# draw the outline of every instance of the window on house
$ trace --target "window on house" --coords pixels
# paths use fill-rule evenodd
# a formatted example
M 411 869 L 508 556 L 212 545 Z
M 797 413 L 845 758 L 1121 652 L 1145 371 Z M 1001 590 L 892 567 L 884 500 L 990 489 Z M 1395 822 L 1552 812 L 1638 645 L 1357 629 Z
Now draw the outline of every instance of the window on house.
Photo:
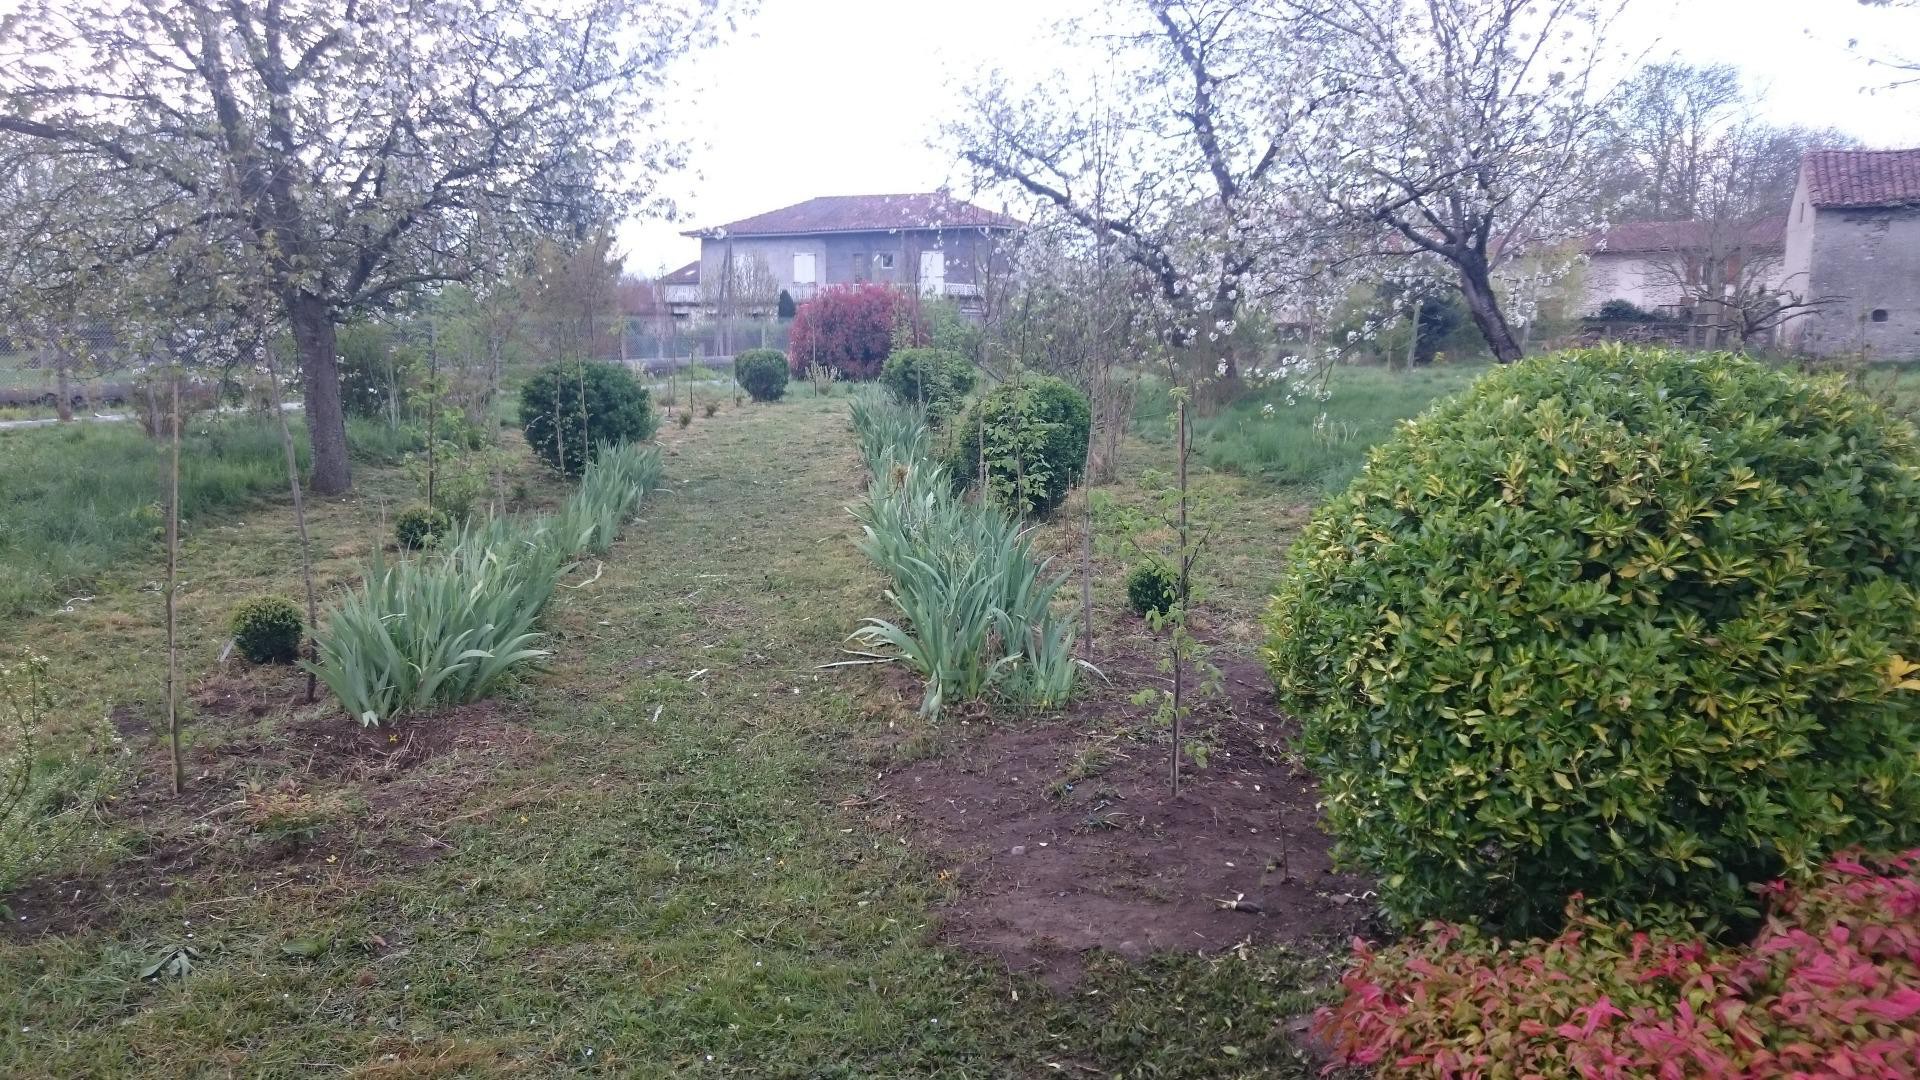
M 888 270 L 894 269 L 895 265 L 895 254 L 891 252 L 875 253 L 874 260 L 875 264 L 881 269 Z
M 1870 318 L 1872 322 L 1879 323 L 1884 323 L 1889 321 L 1889 312 L 1885 309 L 1876 309 L 1871 312 Z
M 811 253 L 795 253 L 793 257 L 793 272 L 792 279 L 794 283 L 799 285 L 814 284 L 816 280 L 815 255 Z

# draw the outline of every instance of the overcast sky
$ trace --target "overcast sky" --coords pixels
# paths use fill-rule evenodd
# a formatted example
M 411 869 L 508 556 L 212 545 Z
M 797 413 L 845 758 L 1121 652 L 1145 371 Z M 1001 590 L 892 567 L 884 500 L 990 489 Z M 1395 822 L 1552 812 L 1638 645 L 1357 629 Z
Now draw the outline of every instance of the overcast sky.
M 630 271 L 651 274 L 695 259 L 698 242 L 678 235 L 687 228 L 719 224 L 822 195 L 928 191 L 951 181 L 962 195 L 965 177 L 947 155 L 926 145 L 955 105 L 949 87 L 984 65 L 1002 68 L 1017 82 L 1062 67 L 1062 53 L 1047 32 L 1055 20 L 1085 5 L 1086 0 L 972 0 L 964 5 L 916 0 L 761 0 L 761 9 L 729 43 L 701 56 L 683 77 L 686 101 L 676 110 L 693 143 L 693 170 L 669 183 L 685 222 L 629 222 L 620 232 Z M 1740 66 L 1761 98 L 1764 114 L 1778 123 L 1841 127 L 1873 147 L 1920 146 L 1920 86 L 1875 95 L 1866 89 L 1885 78 L 1847 48 L 1850 39 L 1920 50 L 1920 10 L 1869 9 L 1847 0 L 1634 0 L 1617 37 L 1652 60 L 1675 58 L 1698 64 L 1724 62 Z

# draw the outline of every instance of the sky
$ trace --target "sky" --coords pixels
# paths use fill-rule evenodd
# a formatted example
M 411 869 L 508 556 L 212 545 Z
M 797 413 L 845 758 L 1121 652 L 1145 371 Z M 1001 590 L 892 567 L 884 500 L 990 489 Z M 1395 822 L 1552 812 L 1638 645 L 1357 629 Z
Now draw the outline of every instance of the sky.
M 761 0 L 760 10 L 728 40 L 684 65 L 674 115 L 692 146 L 692 168 L 665 182 L 683 220 L 624 222 L 619 235 L 629 271 L 651 275 L 696 259 L 699 244 L 680 231 L 724 223 L 822 195 L 930 191 L 949 184 L 964 198 L 967 177 L 948 154 L 930 145 L 958 102 L 953 89 L 984 67 L 1000 67 L 1017 83 L 1041 78 L 1069 62 L 1050 29 L 1056 20 L 1085 7 L 1091 0 L 972 0 L 964 5 L 918 0 Z M 1632 0 L 1616 29 L 1615 40 L 1633 54 L 1698 64 L 1729 63 L 1740 68 L 1759 99 L 1761 115 L 1777 123 L 1841 128 L 1873 148 L 1920 147 L 1920 86 L 1874 94 L 1868 89 L 1886 78 L 1847 45 L 1857 39 L 1865 51 L 1920 41 L 1920 9 L 1876 9 L 1841 0 Z

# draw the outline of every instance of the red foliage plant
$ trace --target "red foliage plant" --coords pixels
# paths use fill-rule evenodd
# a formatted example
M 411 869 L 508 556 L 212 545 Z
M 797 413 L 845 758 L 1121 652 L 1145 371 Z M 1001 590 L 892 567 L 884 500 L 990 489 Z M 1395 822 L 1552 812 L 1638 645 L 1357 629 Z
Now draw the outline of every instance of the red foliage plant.
M 891 350 L 896 326 L 910 320 L 911 296 L 899 289 L 883 283 L 829 286 L 798 308 L 790 329 L 788 361 L 792 375 L 803 378 L 807 369 L 817 363 L 836 370 L 843 379 L 868 380 L 878 375 Z
M 1740 1078 L 1830 1076 L 1888 1078 L 1920 1075 L 1920 850 L 1879 859 L 1840 855 L 1802 889 L 1776 882 L 1764 888 L 1771 913 L 1751 944 L 1723 946 L 1603 924 L 1581 913 L 1577 897 L 1566 929 L 1554 940 L 1507 944 L 1455 925 L 1428 923 L 1425 938 L 1375 951 L 1356 941 L 1356 958 L 1343 979 L 1344 1001 L 1316 1016 L 1315 1028 L 1345 1064 L 1373 1066 L 1386 1077 Z

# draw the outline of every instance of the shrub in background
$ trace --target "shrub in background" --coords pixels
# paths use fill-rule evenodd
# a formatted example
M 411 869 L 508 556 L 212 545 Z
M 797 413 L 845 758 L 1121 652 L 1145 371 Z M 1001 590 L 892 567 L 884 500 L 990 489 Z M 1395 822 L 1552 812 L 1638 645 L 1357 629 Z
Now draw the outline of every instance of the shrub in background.
M 895 326 L 906 319 L 909 297 L 894 286 L 877 283 L 824 287 L 812 300 L 800 305 L 790 329 L 788 351 L 790 373 L 802 375 L 815 363 L 832 368 L 844 379 L 863 380 L 876 378 L 892 348 Z
M 1316 1028 L 1345 1064 L 1372 1066 L 1384 1077 L 1504 1075 L 1549 1078 L 1654 1076 L 1763 1077 L 1808 1076 L 1904 1077 L 1920 1075 L 1920 851 L 1882 860 L 1835 859 L 1805 891 L 1777 883 L 1769 890 L 1773 911 L 1752 944 L 1721 949 L 1699 939 L 1637 932 L 1574 912 L 1565 931 L 1552 940 L 1505 944 L 1469 928 L 1434 923 L 1421 935 L 1375 953 L 1362 944 L 1343 982 L 1344 1000 L 1316 1016 Z
M 979 479 L 981 458 L 985 459 L 986 487 L 996 502 L 1017 513 L 1043 512 L 1061 504 L 1084 468 L 1091 423 L 1091 409 L 1085 394 L 1056 377 L 1026 373 L 987 392 L 954 425 L 946 467 L 961 485 Z
M 433 546 L 452 531 L 454 520 L 445 512 L 434 507 L 418 506 L 405 509 L 396 515 L 394 528 L 397 545 L 404 550 L 417 550 Z
M 653 435 L 659 423 L 646 389 L 627 367 L 614 364 L 575 361 L 544 367 L 522 386 L 519 401 L 519 418 L 529 447 L 550 466 L 567 475 L 579 476 L 600 445 L 645 441 Z
M 1601 304 L 1594 316 L 1595 320 L 1625 322 L 1654 322 L 1662 320 L 1659 315 L 1648 311 L 1625 299 L 1610 299 Z
M 341 326 L 337 333 L 337 349 L 342 408 L 350 416 L 396 420 L 406 415 L 410 398 L 417 389 L 420 347 L 398 341 L 392 330 L 380 324 L 362 321 Z
M 977 381 L 973 364 L 959 353 L 935 348 L 914 347 L 895 350 L 887 359 L 882 370 L 881 381 L 901 403 L 923 406 L 931 419 L 937 421 L 956 412 Z
M 1134 613 L 1143 617 L 1157 613 L 1163 614 L 1172 610 L 1179 597 L 1177 576 L 1170 567 L 1155 558 L 1135 565 L 1126 578 L 1126 588 L 1130 608 Z
M 741 352 L 735 359 L 735 378 L 755 402 L 777 401 L 783 397 L 789 380 L 789 370 L 786 357 L 780 350 L 755 348 Z
M 1383 904 L 1398 918 L 1485 919 L 1509 929 L 1552 928 L 1568 896 L 1583 892 L 1600 911 L 1648 924 L 1686 920 L 1709 930 L 1752 916 L 1748 884 L 1813 872 L 1829 852 L 1850 845 L 1906 847 L 1920 831 L 1920 546 L 1920 461 L 1912 429 L 1833 381 L 1810 379 L 1735 357 L 1613 347 L 1518 362 L 1422 415 L 1372 451 L 1363 475 L 1311 519 L 1268 612 L 1266 657 L 1284 707 L 1299 717 L 1339 853 L 1378 876 Z
M 291 600 L 281 596 L 268 595 L 245 600 L 235 609 L 230 626 L 236 649 L 249 661 L 256 664 L 291 663 L 297 658 L 304 630 L 304 619 L 300 608 Z

